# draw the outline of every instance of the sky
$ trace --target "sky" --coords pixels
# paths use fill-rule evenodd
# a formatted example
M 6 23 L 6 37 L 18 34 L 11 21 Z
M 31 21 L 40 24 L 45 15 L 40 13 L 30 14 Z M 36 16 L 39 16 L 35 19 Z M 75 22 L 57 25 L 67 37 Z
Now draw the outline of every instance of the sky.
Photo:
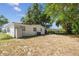
M 4 15 L 9 21 L 10 22 L 20 22 L 21 18 L 26 14 L 28 9 L 32 4 L 28 3 L 0 3 L 0 15 Z M 53 23 L 51 28 L 57 29 L 57 28 L 55 24 L 56 23 Z

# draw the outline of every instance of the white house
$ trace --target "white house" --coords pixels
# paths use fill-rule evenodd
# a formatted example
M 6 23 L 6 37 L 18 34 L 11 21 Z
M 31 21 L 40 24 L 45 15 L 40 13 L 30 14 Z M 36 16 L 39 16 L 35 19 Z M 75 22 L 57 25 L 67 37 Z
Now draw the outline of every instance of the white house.
M 9 23 L 11 24 L 7 24 L 7 25 L 3 27 L 3 30 L 5 30 L 5 32 L 13 37 L 19 38 L 24 36 L 28 36 L 41 35 L 45 34 L 45 28 L 43 26 L 39 25 L 26 25 L 19 23 Z

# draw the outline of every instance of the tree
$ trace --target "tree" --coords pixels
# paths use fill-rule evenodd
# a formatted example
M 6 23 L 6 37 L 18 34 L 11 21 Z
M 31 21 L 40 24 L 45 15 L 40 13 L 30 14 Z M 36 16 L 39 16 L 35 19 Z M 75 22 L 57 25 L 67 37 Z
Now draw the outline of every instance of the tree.
M 79 22 L 79 4 L 72 4 L 74 3 L 68 4 L 57 4 L 53 3 L 55 4 L 46 4 L 45 13 L 47 13 L 49 17 L 50 15 L 52 18 L 52 22 L 56 21 L 56 25 L 59 26 L 60 25 L 65 29 L 67 33 L 79 33 L 79 29 L 78 31 L 79 27 L 79 24 L 76 22 Z M 76 28 L 75 29 L 75 27 L 76 27 Z
M 40 19 L 39 23 L 43 26 L 47 28 L 50 28 L 48 27 L 52 26 L 51 20 L 49 15 L 48 17 L 46 13 L 45 15 L 44 11 L 42 14 L 41 12 Z
M 8 19 L 6 18 L 2 15 L 0 17 L 0 26 L 4 25 L 4 24 L 8 23 Z
M 22 19 L 23 23 L 30 24 L 39 24 L 39 20 L 41 19 L 39 19 L 41 12 L 39 4 L 36 3 L 34 4 L 28 9 L 27 13 Z
M 50 17 L 46 15 L 48 14 L 45 14 L 43 10 L 39 7 L 41 7 L 41 5 L 36 3 L 32 5 L 28 10 L 25 16 L 23 17 L 22 17 L 21 21 L 25 24 L 40 24 L 45 27 L 48 28 L 46 27 L 50 27 Z

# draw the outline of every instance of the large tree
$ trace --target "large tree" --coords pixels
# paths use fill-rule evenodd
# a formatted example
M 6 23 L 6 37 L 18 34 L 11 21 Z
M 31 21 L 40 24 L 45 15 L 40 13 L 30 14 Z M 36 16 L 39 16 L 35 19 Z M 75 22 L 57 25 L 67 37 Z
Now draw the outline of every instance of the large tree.
M 74 3 L 66 4 L 59 4 L 53 3 L 55 4 L 46 4 L 45 12 L 49 15 L 47 16 L 51 16 L 52 17 L 52 21 L 56 21 L 56 25 L 59 26 L 60 25 L 65 29 L 67 33 L 79 33 L 79 29 L 78 31 L 79 27 L 79 4 L 72 4 Z
M 21 19 L 24 24 L 40 24 L 46 27 L 46 28 L 49 27 L 50 27 L 50 18 L 51 17 L 47 16 L 48 15 L 44 13 L 44 9 L 42 9 L 40 4 L 35 3 L 33 4 L 32 5 L 28 10 L 25 16 L 23 17 L 21 18 L 23 19 Z
M 4 24 L 8 23 L 8 19 L 6 18 L 2 15 L 0 17 L 0 26 L 4 25 Z

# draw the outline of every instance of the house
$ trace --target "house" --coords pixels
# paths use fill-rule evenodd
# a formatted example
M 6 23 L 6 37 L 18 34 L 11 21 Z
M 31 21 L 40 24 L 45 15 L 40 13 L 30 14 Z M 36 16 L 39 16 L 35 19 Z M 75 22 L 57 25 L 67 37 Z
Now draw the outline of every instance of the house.
M 13 37 L 18 38 L 25 36 L 32 36 L 37 35 L 41 35 L 45 34 L 45 28 L 43 26 L 39 25 L 27 25 L 20 23 L 12 23 L 5 25 L 3 28 L 3 29 L 5 32 Z
M 0 25 L 0 30 L 1 32 L 2 28 Z

